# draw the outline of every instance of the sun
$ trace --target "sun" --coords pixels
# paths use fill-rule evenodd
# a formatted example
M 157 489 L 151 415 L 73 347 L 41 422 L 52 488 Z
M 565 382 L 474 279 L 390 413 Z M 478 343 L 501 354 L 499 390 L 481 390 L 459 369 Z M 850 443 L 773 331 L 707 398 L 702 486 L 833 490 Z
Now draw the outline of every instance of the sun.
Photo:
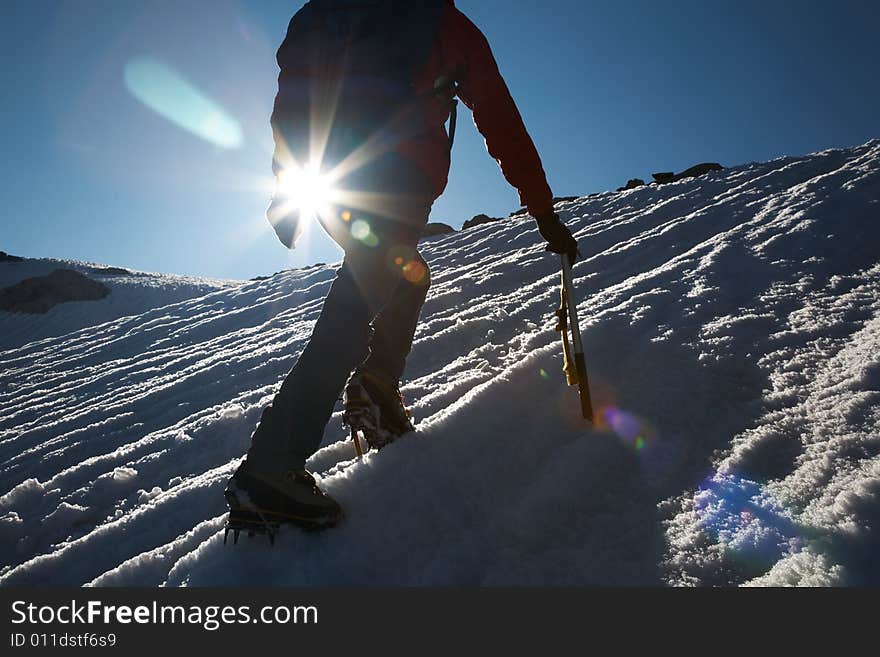
M 320 173 L 317 167 L 304 167 L 290 166 L 279 173 L 278 180 L 278 190 L 285 198 L 288 204 L 295 208 L 304 216 L 312 216 L 318 213 L 332 201 L 334 190 L 330 177 Z

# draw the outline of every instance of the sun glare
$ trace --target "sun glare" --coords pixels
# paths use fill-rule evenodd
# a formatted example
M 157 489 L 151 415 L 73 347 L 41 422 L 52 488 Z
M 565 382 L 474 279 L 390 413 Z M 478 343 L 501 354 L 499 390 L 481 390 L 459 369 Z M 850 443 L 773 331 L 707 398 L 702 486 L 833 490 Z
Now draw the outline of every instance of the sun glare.
M 291 205 L 295 207 L 304 215 L 312 215 L 318 213 L 331 202 L 333 194 L 333 187 L 328 177 L 322 175 L 316 170 L 311 168 L 289 167 L 279 174 L 279 190 Z

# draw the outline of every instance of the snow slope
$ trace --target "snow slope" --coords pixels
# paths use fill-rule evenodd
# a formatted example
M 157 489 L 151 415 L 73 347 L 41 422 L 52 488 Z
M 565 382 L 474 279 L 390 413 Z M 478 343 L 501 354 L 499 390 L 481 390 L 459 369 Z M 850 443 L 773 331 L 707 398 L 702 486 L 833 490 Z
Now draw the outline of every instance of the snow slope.
M 490 224 L 425 242 L 423 250 L 435 278 L 408 366 L 405 394 L 412 403 L 419 432 L 358 463 L 337 412 L 309 466 L 349 511 L 344 524 L 322 535 L 285 529 L 272 549 L 259 539 L 223 547 L 223 485 L 243 454 L 260 411 L 304 344 L 334 274 L 331 267 L 283 273 L 0 354 L 0 583 L 7 585 L 386 585 L 679 584 L 683 585 L 880 584 L 880 253 L 880 140 L 859 147 L 742 166 L 697 179 L 566 202 L 556 208 L 576 231 L 584 257 L 575 269 L 593 390 L 602 420 L 594 431 L 578 423 L 576 392 L 564 386 L 552 313 L 558 301 L 558 261 L 539 249 L 540 237 L 529 219 Z
M 27 259 L 21 262 L 0 262 L 0 288 L 12 286 L 27 278 L 46 276 L 56 269 L 69 269 L 77 271 L 110 288 L 110 296 L 96 301 L 61 303 L 44 315 L 35 315 L 0 311 L 0 351 L 18 347 L 32 341 L 59 336 L 121 317 L 138 315 L 150 309 L 174 303 L 233 285 L 238 282 L 132 271 L 119 268 L 107 268 L 97 264 L 68 260 L 44 259 Z

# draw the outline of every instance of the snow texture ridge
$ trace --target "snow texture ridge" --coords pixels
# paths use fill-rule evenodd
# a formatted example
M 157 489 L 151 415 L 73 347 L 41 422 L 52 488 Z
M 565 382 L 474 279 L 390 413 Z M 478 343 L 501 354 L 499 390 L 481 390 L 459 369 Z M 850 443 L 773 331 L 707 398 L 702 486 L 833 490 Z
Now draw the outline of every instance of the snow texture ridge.
M 322 448 L 306 465 L 348 511 L 341 526 L 319 535 L 285 528 L 272 549 L 258 539 L 223 547 L 224 486 L 246 449 L 258 416 L 303 347 L 334 276 L 333 266 L 286 272 L 268 279 L 223 286 L 65 334 L 0 351 L 0 584 L 7 585 L 700 585 L 863 585 L 880 583 L 880 304 L 880 140 L 857 147 L 746 165 L 659 187 L 651 186 L 560 203 L 556 209 L 576 234 L 584 257 L 574 269 L 598 426 L 590 430 L 578 421 L 576 390 L 565 386 L 553 312 L 558 304 L 559 262 L 544 252 L 534 222 L 516 218 L 434 238 L 422 246 L 434 278 L 403 385 L 419 431 L 358 462 L 337 411 L 326 431 Z

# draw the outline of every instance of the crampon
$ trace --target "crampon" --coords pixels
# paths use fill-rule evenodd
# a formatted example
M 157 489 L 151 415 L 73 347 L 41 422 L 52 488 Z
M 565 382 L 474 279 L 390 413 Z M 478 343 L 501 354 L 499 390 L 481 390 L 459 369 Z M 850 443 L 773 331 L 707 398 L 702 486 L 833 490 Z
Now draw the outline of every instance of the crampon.
M 403 435 L 415 430 L 411 420 L 412 415 L 404 406 L 402 395 L 397 390 L 389 391 L 381 390 L 369 375 L 358 375 L 350 380 L 345 390 L 343 423 L 350 429 L 352 439 L 359 457 L 363 454 L 361 436 L 369 447 L 378 451 Z
M 290 495 L 291 490 L 283 491 L 263 485 L 260 481 L 244 476 L 245 480 L 250 486 L 249 490 L 244 489 L 234 480 L 228 485 L 225 495 L 229 510 L 224 530 L 224 545 L 231 531 L 235 545 L 243 531 L 249 537 L 266 536 L 273 545 L 280 528 L 285 525 L 293 525 L 306 531 L 317 531 L 333 527 L 343 516 L 342 507 L 334 500 L 318 489 L 311 475 L 304 472 L 291 474 L 291 479 L 297 480 L 301 497 L 304 489 L 311 499 L 296 499 Z
M 224 545 L 227 544 L 230 532 L 233 536 L 233 543 L 237 544 L 241 534 L 245 533 L 250 539 L 256 536 L 264 536 L 268 538 L 270 544 L 274 545 L 275 539 L 282 525 L 293 525 L 305 531 L 316 532 L 332 527 L 335 523 L 320 523 L 297 517 L 295 518 L 281 517 L 276 514 L 271 514 L 245 509 L 230 509 L 224 529 Z

